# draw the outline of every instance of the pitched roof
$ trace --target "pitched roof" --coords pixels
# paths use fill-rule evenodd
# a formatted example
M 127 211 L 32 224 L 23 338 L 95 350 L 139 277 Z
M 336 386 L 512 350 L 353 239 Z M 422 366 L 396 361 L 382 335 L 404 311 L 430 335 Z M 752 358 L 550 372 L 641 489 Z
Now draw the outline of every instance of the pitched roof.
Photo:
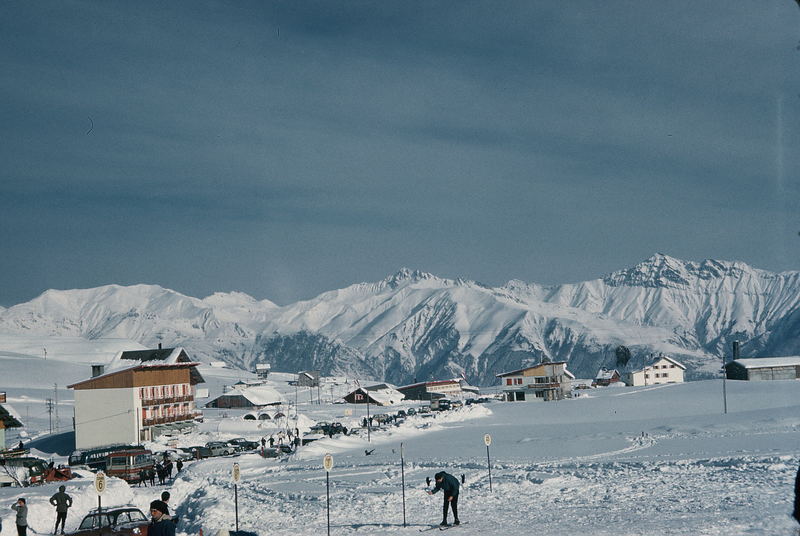
M 190 375 L 200 363 L 191 362 L 189 363 L 158 363 L 146 365 L 139 365 L 113 370 L 104 374 L 93 377 L 67 386 L 67 388 L 78 388 L 86 386 L 101 379 L 106 379 L 113 376 L 124 374 L 135 371 L 156 370 L 178 369 L 183 368 L 190 368 Z
M 130 368 L 137 365 L 148 366 L 162 364 L 193 363 L 183 347 L 175 347 L 173 348 L 155 349 L 119 352 L 112 360 L 106 368 L 110 371 L 115 371 Z M 197 368 L 191 368 L 191 384 L 205 383 L 205 381 Z
M 619 376 L 619 372 L 615 369 L 608 370 L 610 369 L 601 368 L 598 372 L 595 379 L 600 380 L 612 380 L 615 373 Z
M 254 406 L 263 406 L 282 403 L 285 402 L 284 398 L 277 390 L 270 386 L 261 385 L 259 386 L 251 386 L 234 389 L 223 394 L 206 403 L 207 406 L 220 398 L 228 396 L 240 396 L 246 399 Z
M 789 356 L 785 357 L 773 357 L 757 358 L 737 359 L 731 363 L 736 363 L 747 369 L 767 368 L 787 366 L 800 366 L 800 356 Z
M 515 375 L 528 370 L 540 367 L 546 365 L 553 365 L 562 364 L 566 365 L 566 362 L 567 361 L 561 361 L 559 362 L 545 362 L 515 370 L 501 373 L 494 375 L 497 377 L 503 377 L 511 375 Z M 565 366 L 565 371 L 567 367 Z
M 23 425 L 18 416 L 11 406 L 5 405 L 6 406 L 0 405 L 0 419 L 3 423 L 5 428 L 15 428 L 22 427 Z

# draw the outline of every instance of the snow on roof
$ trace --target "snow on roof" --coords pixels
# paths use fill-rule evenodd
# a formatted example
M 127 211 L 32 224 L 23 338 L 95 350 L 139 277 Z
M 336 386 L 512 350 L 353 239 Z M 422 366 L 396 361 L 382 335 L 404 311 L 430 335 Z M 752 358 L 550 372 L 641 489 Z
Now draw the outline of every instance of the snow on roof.
M 609 370 L 610 369 L 601 368 L 598 372 L 595 379 L 600 380 L 609 380 L 613 379 L 614 373 L 619 374 L 617 370 L 613 369 Z
M 255 406 L 263 406 L 281 403 L 285 402 L 284 398 L 277 390 L 270 386 L 262 385 L 257 386 L 242 387 L 228 391 L 213 400 L 227 396 L 242 396 Z
M 747 369 L 766 368 L 788 366 L 800 366 L 800 356 L 789 356 L 785 357 L 776 357 L 754 358 L 740 359 L 732 361 Z
M 561 361 L 559 362 L 543 362 L 538 364 L 515 370 L 501 373 L 494 375 L 497 377 L 502 377 L 511 375 L 515 375 L 525 371 L 533 369 L 546 365 L 552 365 L 565 364 L 565 373 L 566 371 L 566 361 Z M 568 374 L 574 378 L 569 372 Z

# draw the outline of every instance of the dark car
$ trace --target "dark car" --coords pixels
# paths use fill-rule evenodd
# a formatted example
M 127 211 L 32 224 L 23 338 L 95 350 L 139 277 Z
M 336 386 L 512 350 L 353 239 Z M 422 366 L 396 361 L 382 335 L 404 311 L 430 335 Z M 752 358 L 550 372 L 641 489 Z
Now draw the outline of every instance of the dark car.
M 101 536 L 116 535 L 147 536 L 149 521 L 142 511 L 134 507 L 115 508 L 105 509 L 101 511 L 94 510 L 84 517 L 79 526 L 78 530 L 72 534 L 83 536 Z
M 256 441 L 251 441 L 244 438 L 235 438 L 227 441 L 228 444 L 234 447 L 235 451 L 245 451 L 252 450 L 256 449 L 260 447 L 260 443 Z

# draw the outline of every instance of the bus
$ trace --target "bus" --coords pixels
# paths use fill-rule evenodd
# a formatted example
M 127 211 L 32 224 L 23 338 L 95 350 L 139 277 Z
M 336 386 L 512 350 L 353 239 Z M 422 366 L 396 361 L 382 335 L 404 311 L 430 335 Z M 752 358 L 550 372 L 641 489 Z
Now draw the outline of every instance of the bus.
M 107 476 L 112 476 L 120 478 L 130 483 L 136 483 L 141 481 L 140 475 L 142 470 L 149 471 L 154 470 L 154 463 L 151 450 L 140 448 L 121 450 L 108 454 L 106 462 L 106 467 L 105 472 Z

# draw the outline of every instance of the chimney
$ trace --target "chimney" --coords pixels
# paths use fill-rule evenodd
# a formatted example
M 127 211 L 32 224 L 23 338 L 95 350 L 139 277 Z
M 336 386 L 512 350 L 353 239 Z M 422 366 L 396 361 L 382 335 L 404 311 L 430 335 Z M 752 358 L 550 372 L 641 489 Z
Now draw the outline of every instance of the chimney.
M 91 377 L 93 378 L 104 374 L 104 365 L 100 364 L 92 364 L 91 366 L 92 370 L 92 374 Z
M 740 352 L 739 341 L 734 341 L 733 344 L 733 360 L 738 360 L 740 357 Z
M 158 349 L 161 350 L 162 348 L 162 344 L 160 341 L 158 344 Z

